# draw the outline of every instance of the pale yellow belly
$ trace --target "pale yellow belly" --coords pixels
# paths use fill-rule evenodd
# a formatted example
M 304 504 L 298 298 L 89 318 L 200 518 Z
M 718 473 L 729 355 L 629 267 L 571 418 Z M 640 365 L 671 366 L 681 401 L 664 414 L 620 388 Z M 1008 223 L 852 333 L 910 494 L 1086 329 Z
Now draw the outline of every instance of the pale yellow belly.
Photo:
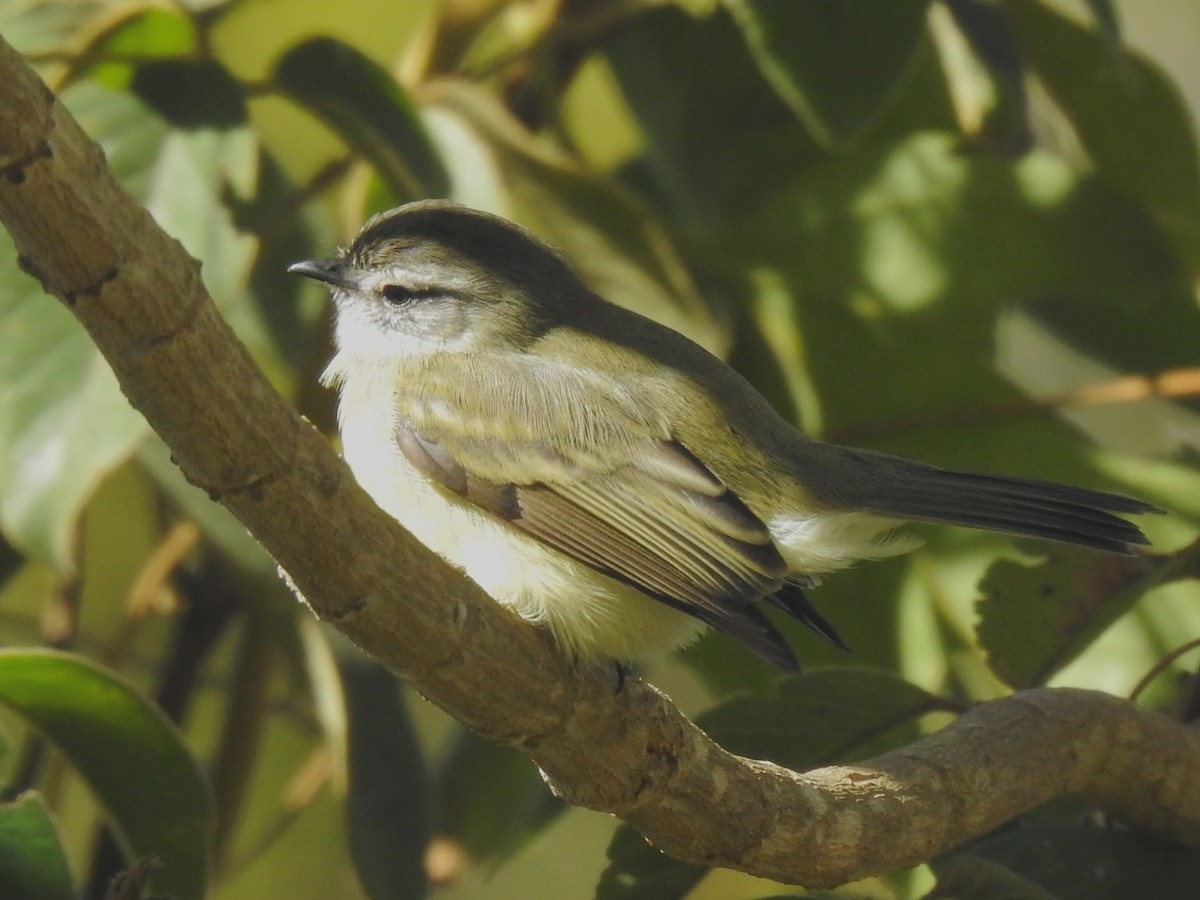
M 344 455 L 359 482 L 381 507 L 428 547 L 462 570 L 491 596 L 533 623 L 549 628 L 562 648 L 571 655 L 596 660 L 641 661 L 693 640 L 704 627 L 700 622 L 599 573 L 544 545 L 455 495 L 436 486 L 407 462 L 393 439 L 390 425 L 368 417 L 357 421 L 352 417 L 342 422 Z

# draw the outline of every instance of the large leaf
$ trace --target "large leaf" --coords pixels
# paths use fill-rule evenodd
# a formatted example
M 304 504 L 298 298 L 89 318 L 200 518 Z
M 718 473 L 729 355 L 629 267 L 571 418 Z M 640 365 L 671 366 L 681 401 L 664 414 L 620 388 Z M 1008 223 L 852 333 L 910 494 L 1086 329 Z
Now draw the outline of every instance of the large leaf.
M 6 900 L 71 900 L 76 896 L 67 857 L 57 828 L 45 804 L 38 795 L 29 793 L 10 803 L 0 804 L 0 880 Z
M 353 47 L 333 38 L 314 38 L 289 50 L 281 59 L 275 71 L 275 81 L 295 101 L 326 122 L 352 148 L 372 162 L 396 199 L 411 199 L 428 196 L 445 196 L 448 191 L 445 170 L 430 142 L 415 107 L 391 75 Z
M 1189 287 L 1156 228 L 1125 200 L 1095 180 L 1077 178 L 1065 163 L 1038 152 L 1019 164 L 961 156 L 951 136 L 926 134 L 810 168 L 794 179 L 731 246 L 739 253 L 775 265 L 799 309 L 807 365 L 831 427 L 870 422 L 875 432 L 915 438 L 889 445 L 897 451 L 927 456 L 937 439 L 940 461 L 953 466 L 1019 471 L 1007 460 L 1023 431 L 1043 430 L 1029 448 L 1048 457 L 1067 448 L 1065 431 L 1046 419 L 1015 419 L 1002 413 L 1013 393 L 994 372 L 996 319 L 1016 303 L 1036 304 L 1039 316 L 1119 372 L 1188 357 L 1200 330 Z M 1026 454 L 1027 472 L 1049 478 L 1061 474 Z
M 0 247 L 0 343 L 6 348 L 0 356 L 0 523 L 12 543 L 66 571 L 73 566 L 72 537 L 78 514 L 101 479 L 124 460 L 147 430 L 143 419 L 129 407 L 110 370 L 68 311 L 43 294 L 39 285 L 14 270 L 12 246 Z M 7 243 L 7 235 L 0 235 L 0 243 Z
M 948 868 L 947 893 L 931 895 L 976 898 L 1011 897 L 1015 900 L 1126 900 L 1131 897 L 1152 896 L 1157 900 L 1193 900 L 1200 880 L 1200 850 L 1135 831 L 1097 825 L 1091 820 L 1062 824 L 1024 824 L 1019 828 L 1002 831 L 976 842 L 963 851 L 931 864 L 941 883 L 943 874 Z
M 927 0 L 893 0 L 887 3 L 858 0 L 829 3 L 824 0 L 725 0 L 764 76 L 820 143 L 835 146 L 853 140 L 876 122 L 897 91 L 911 65 L 924 32 Z
M 1194 273 L 1200 266 L 1200 155 L 1193 118 L 1178 90 L 1157 66 L 1134 52 L 1114 53 L 1111 42 L 1103 40 L 1039 0 L 1017 0 L 1006 5 L 1018 26 L 1022 43 L 1030 63 L 1069 118 L 1101 176 L 1147 209 Z
M 720 14 L 697 19 L 670 5 L 641 16 L 609 37 L 603 48 L 626 100 L 645 137 L 644 156 L 636 176 L 667 211 L 675 224 L 693 233 L 719 230 L 729 218 L 756 207 L 779 180 L 822 153 L 786 104 L 766 86 L 741 34 L 729 16 Z
M 563 811 L 565 805 L 552 794 L 535 766 L 518 750 L 482 738 L 462 728 L 454 737 L 438 765 L 435 784 L 439 838 L 447 838 L 462 846 L 474 861 L 495 862 L 508 857 L 524 846 Z
M 726 749 L 744 756 L 769 760 L 800 771 L 817 765 L 863 758 L 897 742 L 896 733 L 929 712 L 953 710 L 955 706 L 889 673 L 867 669 L 831 668 L 814 671 L 780 682 L 773 695 L 736 697 L 697 718 L 698 724 Z
M 348 715 L 348 770 L 347 823 L 351 854 L 363 887 L 373 899 L 422 897 L 429 891 L 423 863 L 430 836 L 430 816 L 424 760 L 400 692 L 401 686 L 387 669 L 353 651 L 338 657 Z
M 982 596 L 978 602 L 979 617 L 978 636 L 993 672 L 1014 689 L 1023 689 L 1041 685 L 1089 646 L 1099 634 L 1130 609 L 1150 588 L 1184 574 L 1160 558 L 1143 559 L 1099 554 L 1075 548 L 1057 546 L 1047 552 L 1046 560 L 1032 566 L 1005 559 L 994 564 L 981 584 Z
M 13 542 L 66 571 L 72 567 L 72 537 L 78 514 L 101 479 L 129 456 L 149 430 L 142 417 L 130 408 L 109 368 L 75 320 L 18 269 L 7 234 L 0 234 L 0 341 L 6 349 L 0 357 L 0 525 Z M 205 283 L 218 299 L 229 300 L 244 282 L 254 243 L 239 233 L 219 198 L 230 182 L 244 184 L 254 176 L 254 141 L 244 129 L 169 131 L 162 120 L 132 98 L 83 82 L 63 97 L 85 128 L 103 146 L 113 171 L 141 198 L 163 226 L 204 262 Z
M 0 650 L 0 701 L 25 717 L 69 759 L 106 811 L 132 859 L 157 855 L 165 864 L 153 879 L 160 890 L 183 900 L 203 898 L 207 879 L 207 854 L 212 812 L 210 796 L 205 780 L 177 730 L 160 711 L 124 681 L 95 664 L 69 654 L 49 651 Z

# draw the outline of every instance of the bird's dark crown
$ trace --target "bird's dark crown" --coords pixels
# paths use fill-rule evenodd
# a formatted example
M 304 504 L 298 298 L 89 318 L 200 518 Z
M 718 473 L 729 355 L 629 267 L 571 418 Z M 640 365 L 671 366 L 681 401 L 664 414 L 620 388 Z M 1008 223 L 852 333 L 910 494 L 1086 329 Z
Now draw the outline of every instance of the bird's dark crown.
M 490 274 L 534 293 L 551 286 L 558 289 L 579 284 L 577 277 L 563 257 L 530 231 L 500 217 L 444 200 L 425 200 L 409 203 L 375 216 L 365 224 L 348 251 L 349 260 L 357 268 L 366 269 L 390 262 L 398 252 L 411 247 L 435 245 Z

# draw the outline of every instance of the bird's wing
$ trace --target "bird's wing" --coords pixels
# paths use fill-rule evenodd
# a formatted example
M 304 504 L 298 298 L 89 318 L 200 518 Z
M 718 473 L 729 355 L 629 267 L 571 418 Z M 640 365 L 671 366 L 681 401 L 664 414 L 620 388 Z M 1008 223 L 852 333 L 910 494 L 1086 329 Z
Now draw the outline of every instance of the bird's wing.
M 778 591 L 788 570 L 766 526 L 695 454 L 651 423 L 630 416 L 608 415 L 600 422 L 577 419 L 574 423 L 540 421 L 535 414 L 512 421 L 528 390 L 555 390 L 554 379 L 533 384 L 518 376 L 507 383 L 506 398 L 480 398 L 478 392 L 432 392 L 438 402 L 416 399 L 398 404 L 404 416 L 394 438 L 407 460 L 430 479 L 548 546 L 734 637 L 777 666 L 794 672 L 797 666 L 789 646 L 753 602 Z M 608 430 L 585 444 L 564 437 L 588 428 Z M 500 402 L 507 411 L 502 423 L 496 411 Z

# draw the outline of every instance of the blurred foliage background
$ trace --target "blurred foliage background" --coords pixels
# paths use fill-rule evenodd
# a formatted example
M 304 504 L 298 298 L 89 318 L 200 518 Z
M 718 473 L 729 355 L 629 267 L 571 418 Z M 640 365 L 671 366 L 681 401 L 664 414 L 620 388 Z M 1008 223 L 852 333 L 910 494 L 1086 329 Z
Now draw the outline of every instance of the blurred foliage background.
M 714 636 L 644 672 L 732 750 L 798 767 L 859 759 L 935 728 L 967 705 L 1042 683 L 1104 689 L 1188 719 L 1200 713 L 1195 677 L 1200 616 L 1192 542 L 1200 516 L 1199 154 L 1200 1 L 896 0 L 525 0 L 343 0 L 0 0 L 0 33 L 30 60 L 103 148 L 123 182 L 198 259 L 213 297 L 278 389 L 333 438 L 332 398 L 316 385 L 329 351 L 329 312 L 319 287 L 283 273 L 288 262 L 329 253 L 375 211 L 418 196 L 445 196 L 516 219 L 561 248 L 600 294 L 674 326 L 730 360 L 808 433 L 942 463 L 1121 490 L 1173 511 L 1144 524 L 1163 558 L 1119 560 L 977 533 L 927 528 L 921 552 L 832 576 L 812 596 L 854 648 L 850 658 L 783 622 L 809 674 L 786 683 L 734 643 Z M 0 773 L 0 891 L 6 898 L 96 896 L 128 860 L 157 855 L 156 890 L 182 898 L 387 898 L 762 897 L 803 891 L 670 862 L 608 817 L 560 807 L 523 756 L 477 739 L 311 619 L 236 521 L 185 483 L 72 318 L 23 274 L 5 235 L 0 250 Z M 1111 824 L 1076 801 L 1061 801 L 928 866 L 846 887 L 845 897 L 1104 897 L 1194 897 L 1200 854 Z

